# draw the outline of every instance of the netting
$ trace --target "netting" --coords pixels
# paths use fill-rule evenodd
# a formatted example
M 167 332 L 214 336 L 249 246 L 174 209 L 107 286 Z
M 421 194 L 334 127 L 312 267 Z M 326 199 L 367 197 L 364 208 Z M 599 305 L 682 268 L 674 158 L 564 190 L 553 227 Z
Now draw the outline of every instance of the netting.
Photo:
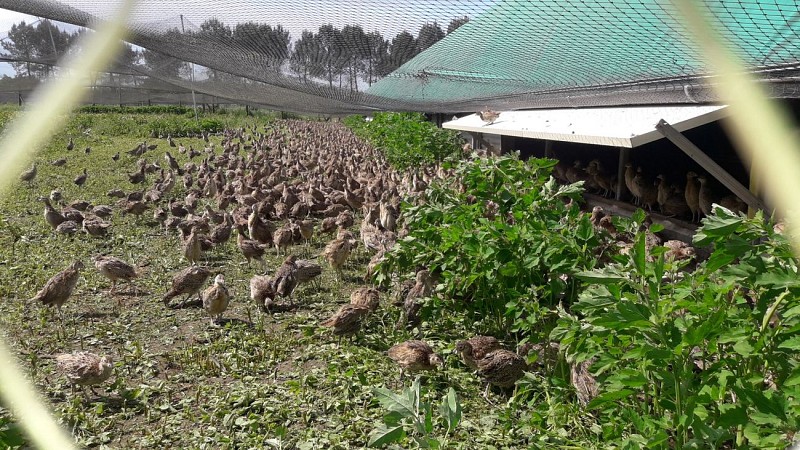
M 130 44 L 112 71 L 95 80 L 94 101 L 98 103 L 135 103 L 147 100 L 187 102 L 191 89 L 207 96 L 206 100 L 258 105 L 286 111 L 333 114 L 387 110 L 410 110 L 453 113 L 490 107 L 500 109 L 676 103 L 722 102 L 710 88 L 716 81 L 683 27 L 678 11 L 667 0 L 444 0 L 402 0 L 398 1 L 362 0 L 182 1 L 143 0 L 129 19 Z M 796 0 L 704 0 L 704 9 L 732 48 L 767 87 L 770 95 L 779 98 L 800 98 L 800 13 Z M 112 14 L 114 3 L 85 0 L 0 0 L 0 7 L 87 28 Z M 6 50 L 4 59 L 15 61 L 18 74 L 29 64 L 54 64 L 61 55 L 56 52 L 35 54 Z

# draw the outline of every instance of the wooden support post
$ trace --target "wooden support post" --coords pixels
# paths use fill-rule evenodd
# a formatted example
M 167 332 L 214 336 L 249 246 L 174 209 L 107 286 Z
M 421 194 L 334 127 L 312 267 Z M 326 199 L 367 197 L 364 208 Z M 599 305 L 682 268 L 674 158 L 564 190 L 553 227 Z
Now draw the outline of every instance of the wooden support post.
M 547 158 L 552 158 L 554 157 L 552 147 L 552 141 L 548 140 L 545 141 L 544 152 L 544 156 Z
M 752 208 L 757 209 L 766 210 L 764 205 L 751 191 L 746 188 L 720 166 L 704 153 L 683 135 L 663 119 L 655 126 L 657 130 L 724 185 L 728 189 L 740 198 Z
M 626 166 L 630 158 L 630 148 L 624 147 L 619 147 L 619 154 L 618 161 L 617 180 L 615 198 L 618 202 L 622 199 L 623 195 L 627 190 L 624 177 Z

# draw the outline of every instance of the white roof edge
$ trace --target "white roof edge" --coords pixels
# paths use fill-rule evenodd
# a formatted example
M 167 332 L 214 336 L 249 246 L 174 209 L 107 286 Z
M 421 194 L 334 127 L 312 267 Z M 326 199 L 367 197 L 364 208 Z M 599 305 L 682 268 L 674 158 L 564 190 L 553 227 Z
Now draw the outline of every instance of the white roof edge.
M 444 128 L 477 133 L 494 134 L 555 141 L 581 143 L 617 147 L 634 148 L 664 137 L 654 128 L 661 118 L 680 131 L 685 131 L 720 119 L 728 114 L 727 105 L 660 105 L 649 106 L 561 109 L 518 111 L 501 112 L 500 117 L 492 124 L 484 124 L 476 114 L 443 123 Z

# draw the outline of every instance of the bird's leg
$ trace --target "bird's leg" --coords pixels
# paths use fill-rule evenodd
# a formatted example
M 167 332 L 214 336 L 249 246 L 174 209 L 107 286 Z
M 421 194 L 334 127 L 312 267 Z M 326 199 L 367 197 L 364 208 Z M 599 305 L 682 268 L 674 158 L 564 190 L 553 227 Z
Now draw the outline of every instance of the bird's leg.
M 484 392 L 483 396 L 488 403 L 492 405 L 493 405 L 493 403 L 489 398 L 488 396 L 490 387 L 490 383 L 487 382 L 485 391 Z
M 116 280 L 112 280 L 112 285 L 110 293 L 113 294 L 115 291 L 116 284 Z

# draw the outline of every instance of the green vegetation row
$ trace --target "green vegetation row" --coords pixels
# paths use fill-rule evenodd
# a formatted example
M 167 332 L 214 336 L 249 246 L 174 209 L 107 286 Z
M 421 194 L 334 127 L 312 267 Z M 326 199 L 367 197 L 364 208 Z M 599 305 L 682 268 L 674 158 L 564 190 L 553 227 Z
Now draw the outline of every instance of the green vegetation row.
M 371 143 L 375 147 L 382 150 L 390 164 L 401 170 L 418 167 L 440 161 L 459 152 L 461 142 L 457 131 L 441 129 L 426 119 L 422 113 L 404 113 L 384 112 L 376 113 L 370 120 L 358 115 L 347 117 L 343 122 L 353 130 L 355 134 Z
M 439 277 L 439 290 L 422 308 L 423 321 L 503 337 L 510 341 L 559 344 L 562 353 L 556 361 L 537 361 L 534 370 L 520 382 L 512 402 L 519 410 L 519 426 L 532 431 L 531 445 L 540 448 L 786 448 L 800 425 L 800 317 L 798 263 L 787 240 L 761 215 L 750 219 L 718 207 L 697 232 L 693 243 L 712 252 L 706 262 L 672 260 L 666 247 L 647 245 L 647 234 L 660 231 L 658 224 L 649 227 L 641 209 L 631 218 L 614 218 L 617 236 L 594 227 L 579 207 L 581 185 L 557 186 L 549 175 L 555 161 L 543 159 L 519 160 L 516 156 L 445 163 L 457 176 L 432 183 L 425 193 L 425 203 L 403 207 L 410 232 L 397 245 L 377 273 L 379 283 L 426 266 Z M 599 395 L 583 406 L 572 387 L 570 365 L 586 361 L 599 385 Z M 619 239 L 630 243 L 619 247 Z
M 78 108 L 77 112 L 81 113 L 102 114 L 110 113 L 127 114 L 175 114 L 180 115 L 193 114 L 193 109 L 187 106 L 171 105 L 132 106 L 108 105 L 86 105 Z

